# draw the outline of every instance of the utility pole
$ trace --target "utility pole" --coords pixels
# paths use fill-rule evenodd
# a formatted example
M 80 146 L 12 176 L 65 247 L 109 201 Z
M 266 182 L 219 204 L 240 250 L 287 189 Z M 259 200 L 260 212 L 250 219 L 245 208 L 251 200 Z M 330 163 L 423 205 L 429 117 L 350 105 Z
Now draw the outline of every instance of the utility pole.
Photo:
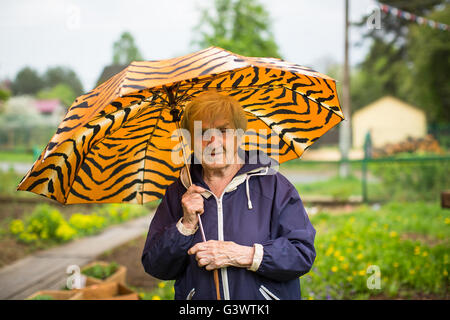
M 345 120 L 341 122 L 339 132 L 339 145 L 342 161 L 339 170 L 339 175 L 342 179 L 348 177 L 350 173 L 350 166 L 348 162 L 345 161 L 349 159 L 349 153 L 351 146 L 351 116 L 350 85 L 349 62 L 349 0 L 345 0 L 345 43 L 344 60 L 343 81 L 342 94 L 343 92 L 342 109 L 345 119 Z

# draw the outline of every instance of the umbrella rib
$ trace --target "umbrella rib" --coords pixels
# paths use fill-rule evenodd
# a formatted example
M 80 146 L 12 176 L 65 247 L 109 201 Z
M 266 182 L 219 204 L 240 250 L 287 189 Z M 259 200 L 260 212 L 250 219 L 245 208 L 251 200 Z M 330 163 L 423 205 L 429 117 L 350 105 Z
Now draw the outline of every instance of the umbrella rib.
M 148 147 L 149 143 L 153 136 L 155 132 L 162 114 L 164 108 L 161 108 L 161 110 L 154 126 L 153 130 L 150 134 L 148 141 L 147 139 L 147 144 L 145 150 L 143 161 L 144 164 L 142 169 L 142 183 L 141 200 L 141 204 L 145 203 L 144 202 L 143 199 L 144 189 L 144 185 L 145 167 L 146 159 Z
M 344 120 L 345 118 L 341 116 L 334 110 L 329 106 L 328 105 L 321 102 L 318 102 L 313 98 L 305 94 L 292 89 L 292 88 L 288 87 L 284 85 L 275 85 L 273 86 L 262 86 L 258 87 L 240 86 L 235 88 L 231 87 L 227 87 L 215 88 L 213 89 L 220 91 L 229 91 L 242 89 L 249 90 L 263 90 L 281 88 L 279 89 L 284 88 L 305 97 L 310 100 L 331 111 L 338 116 Z M 202 87 L 196 87 L 194 86 L 189 89 L 193 89 L 204 90 L 206 89 Z
M 67 202 L 68 197 L 71 192 L 73 184 L 75 181 L 79 171 L 81 168 L 84 161 L 86 157 L 92 149 L 95 146 L 103 141 L 106 137 L 107 136 L 104 136 L 94 144 L 91 147 L 86 153 L 87 154 L 83 154 L 83 162 L 80 162 L 80 163 L 79 167 L 75 170 L 74 171 L 74 178 L 70 184 L 67 190 L 67 194 L 64 195 L 64 204 L 68 203 Z M 128 119 L 127 122 L 139 117 L 146 108 L 143 107 L 134 117 Z M 111 134 L 123 127 L 121 126 L 118 128 L 109 134 Z M 126 122 L 122 124 L 122 125 L 126 123 Z M 151 105 L 151 103 L 148 104 Z M 89 123 L 90 122 L 86 123 L 89 124 Z M 119 111 L 114 111 L 117 112 Z M 96 120 L 98 119 L 93 119 Z

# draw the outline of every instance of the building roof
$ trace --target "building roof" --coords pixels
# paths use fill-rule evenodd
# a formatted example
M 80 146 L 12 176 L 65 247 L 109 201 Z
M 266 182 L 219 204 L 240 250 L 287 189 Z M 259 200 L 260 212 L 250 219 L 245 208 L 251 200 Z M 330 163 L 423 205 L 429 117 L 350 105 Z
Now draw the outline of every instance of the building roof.
M 41 99 L 39 100 L 35 100 L 34 104 L 37 110 L 42 113 L 52 113 L 56 111 L 57 109 L 61 107 L 61 105 L 59 99 Z
M 406 108 L 416 112 L 425 113 L 424 110 L 421 109 L 417 107 L 407 103 L 395 97 L 387 95 L 387 96 L 382 97 L 367 105 L 359 109 L 353 113 L 353 117 L 360 113 L 362 114 L 366 112 L 367 110 L 380 107 L 381 106 L 388 105 L 392 107 Z

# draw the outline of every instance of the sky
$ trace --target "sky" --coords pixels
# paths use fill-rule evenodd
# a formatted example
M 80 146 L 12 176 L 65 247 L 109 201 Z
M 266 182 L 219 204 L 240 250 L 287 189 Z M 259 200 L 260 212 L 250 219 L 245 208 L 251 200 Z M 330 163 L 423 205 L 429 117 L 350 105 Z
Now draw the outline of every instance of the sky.
M 194 37 L 193 29 L 199 22 L 201 8 L 212 8 L 213 0 L 111 0 L 107 1 L 93 0 L 16 0 L 3 2 L 0 14 L 0 80 L 7 78 L 13 80 L 20 69 L 26 66 L 30 66 L 42 74 L 49 66 L 66 66 L 72 68 L 81 80 L 86 92 L 93 88 L 104 67 L 112 62 L 112 46 L 123 31 L 129 31 L 134 36 L 136 44 L 145 60 L 154 60 L 167 59 L 190 53 L 201 49 L 190 45 Z M 325 73 L 327 66 L 332 63 L 342 63 L 344 58 L 344 0 L 258 0 L 270 14 L 273 33 L 283 58 L 287 61 L 311 67 L 317 71 Z M 361 17 L 371 11 L 376 2 L 372 0 L 350 0 L 350 21 L 359 21 Z M 368 44 L 361 47 L 351 46 L 350 63 L 354 65 L 361 61 L 367 52 Z M 351 27 L 350 41 L 355 44 L 360 38 L 363 30 Z

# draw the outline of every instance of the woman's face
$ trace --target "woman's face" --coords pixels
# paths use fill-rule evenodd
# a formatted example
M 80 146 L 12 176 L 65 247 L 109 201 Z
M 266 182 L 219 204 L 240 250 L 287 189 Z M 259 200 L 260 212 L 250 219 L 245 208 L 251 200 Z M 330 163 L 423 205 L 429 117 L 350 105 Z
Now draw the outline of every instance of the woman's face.
M 201 120 L 201 128 L 198 121 L 194 126 L 194 151 L 197 159 L 201 159 L 202 165 L 205 169 L 219 169 L 224 168 L 230 165 L 242 162 L 238 156 L 237 151 L 242 141 L 243 131 L 235 129 L 233 124 L 227 119 L 218 119 L 211 123 L 206 120 Z

